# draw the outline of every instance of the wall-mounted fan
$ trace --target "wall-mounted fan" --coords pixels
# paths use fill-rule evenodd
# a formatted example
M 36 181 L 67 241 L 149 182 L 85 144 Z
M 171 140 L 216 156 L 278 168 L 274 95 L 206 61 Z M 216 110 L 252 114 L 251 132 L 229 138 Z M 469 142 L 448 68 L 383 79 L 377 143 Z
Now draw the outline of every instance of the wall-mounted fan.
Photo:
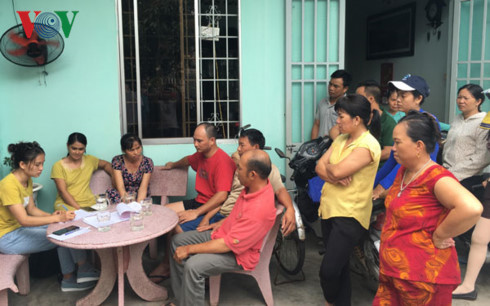
M 12 27 L 5 32 L 0 39 L 0 51 L 6 59 L 14 63 L 23 66 L 31 67 L 38 66 L 42 66 L 52 62 L 60 56 L 64 48 L 64 41 L 60 33 L 50 26 L 38 23 L 34 23 L 34 28 L 31 37 L 28 39 L 21 24 Z

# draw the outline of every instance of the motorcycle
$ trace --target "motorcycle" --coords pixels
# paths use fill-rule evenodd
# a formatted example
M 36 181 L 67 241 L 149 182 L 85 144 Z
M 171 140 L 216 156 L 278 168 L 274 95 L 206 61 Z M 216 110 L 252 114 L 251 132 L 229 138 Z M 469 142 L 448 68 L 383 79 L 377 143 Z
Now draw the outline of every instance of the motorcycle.
M 308 179 L 316 176 L 315 170 L 316 162 L 324 153 L 327 150 L 331 143 L 330 139 L 326 138 L 318 138 L 301 145 L 298 151 L 288 164 L 291 169 L 293 169 L 293 173 L 290 179 L 295 182 L 296 187 L 288 191 L 291 196 L 295 210 L 298 230 L 285 237 L 283 237 L 279 232 L 274 251 L 275 256 L 278 261 L 280 266 L 287 274 L 294 275 L 300 272 L 304 263 L 305 257 L 305 234 L 302 217 L 305 208 L 311 210 L 313 203 L 308 197 L 307 192 Z M 289 159 L 280 149 L 276 148 L 275 151 L 281 158 Z M 285 181 L 285 176 L 282 181 Z
M 383 199 L 373 201 L 373 207 L 369 229 L 356 247 L 350 259 L 350 267 L 353 272 L 363 277 L 367 288 L 374 292 L 377 291 L 379 280 L 379 254 L 381 230 L 385 219 L 385 212 L 384 199 Z
M 299 209 L 296 204 L 294 194 L 290 193 L 295 212 L 296 226 L 296 230 L 292 232 L 287 236 L 283 236 L 282 231 L 279 230 L 273 252 L 282 270 L 291 275 L 295 275 L 302 271 L 305 257 L 305 237 L 304 228 L 301 217 L 299 213 Z M 252 125 L 248 124 L 239 129 L 239 131 L 236 136 L 236 140 L 240 138 L 244 130 L 245 130 Z M 269 146 L 264 146 L 263 150 L 271 150 Z M 281 174 L 281 178 L 285 181 Z

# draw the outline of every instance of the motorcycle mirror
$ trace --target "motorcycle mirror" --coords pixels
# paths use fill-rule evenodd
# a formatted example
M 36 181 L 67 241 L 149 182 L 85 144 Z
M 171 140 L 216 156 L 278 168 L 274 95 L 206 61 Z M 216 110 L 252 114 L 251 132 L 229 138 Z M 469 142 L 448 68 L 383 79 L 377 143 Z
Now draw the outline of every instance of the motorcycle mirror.
M 277 153 L 279 157 L 284 158 L 288 158 L 283 151 L 278 148 L 275 148 L 275 152 Z
M 264 145 L 263 150 L 271 150 L 271 147 L 269 146 L 265 146 Z
M 242 132 L 247 129 L 251 126 L 251 124 L 247 124 L 239 128 L 237 135 L 235 136 L 237 139 L 241 137 Z
M 487 89 L 481 92 L 484 94 L 485 94 L 488 99 L 490 99 L 490 89 Z

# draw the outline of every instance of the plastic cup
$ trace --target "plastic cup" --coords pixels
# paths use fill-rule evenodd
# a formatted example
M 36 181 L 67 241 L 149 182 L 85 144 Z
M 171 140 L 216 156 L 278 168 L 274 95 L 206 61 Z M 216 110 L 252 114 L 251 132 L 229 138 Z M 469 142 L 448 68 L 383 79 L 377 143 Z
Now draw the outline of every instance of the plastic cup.
M 130 217 L 130 226 L 132 231 L 139 231 L 143 229 L 144 227 L 143 220 L 143 216 L 144 218 L 142 211 L 138 212 L 131 212 Z

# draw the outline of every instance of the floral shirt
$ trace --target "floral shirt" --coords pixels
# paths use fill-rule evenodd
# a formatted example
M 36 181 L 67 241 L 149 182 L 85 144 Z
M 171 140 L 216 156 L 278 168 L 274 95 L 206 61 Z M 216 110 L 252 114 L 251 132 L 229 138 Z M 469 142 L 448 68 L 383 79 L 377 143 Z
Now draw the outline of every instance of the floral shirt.
M 126 192 L 134 192 L 137 194 L 138 191 L 143 178 L 143 175 L 147 173 L 152 173 L 154 167 L 153 162 L 151 159 L 144 156 L 137 170 L 133 173 L 129 172 L 125 165 L 123 155 L 116 155 L 112 160 L 112 165 L 113 169 L 121 171 Z M 118 191 L 114 187 L 107 190 L 109 198 L 111 202 L 116 204 L 121 202 L 121 196 Z M 150 196 L 149 185 L 148 186 L 147 196 Z

